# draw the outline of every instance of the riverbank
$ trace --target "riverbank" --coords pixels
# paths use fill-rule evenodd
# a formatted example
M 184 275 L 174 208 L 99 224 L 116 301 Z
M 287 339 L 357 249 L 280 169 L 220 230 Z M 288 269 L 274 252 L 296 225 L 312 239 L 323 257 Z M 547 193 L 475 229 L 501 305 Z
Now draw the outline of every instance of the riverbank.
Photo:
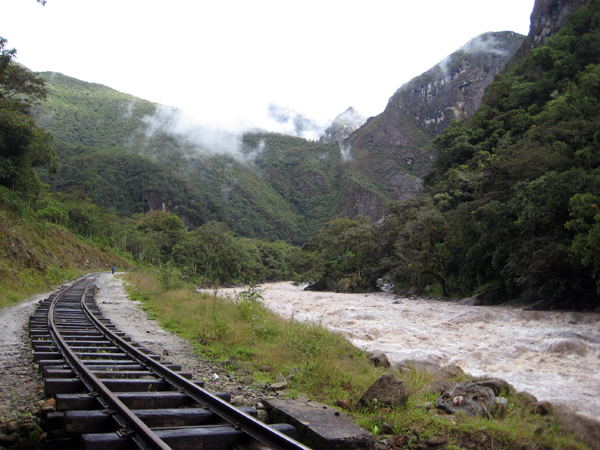
M 453 302 L 419 299 L 398 298 L 391 292 L 360 294 L 347 294 L 307 291 L 288 282 L 261 285 L 265 305 L 280 316 L 301 321 L 316 322 L 346 337 L 360 349 L 384 351 L 393 364 L 406 360 L 417 360 L 441 365 L 456 364 L 472 376 L 492 376 L 504 379 L 513 385 L 517 390 L 530 392 L 539 399 L 566 405 L 590 418 L 600 421 L 600 314 L 582 313 L 527 311 L 510 307 L 489 307 L 460 305 Z M 220 289 L 220 295 L 233 295 L 236 289 Z

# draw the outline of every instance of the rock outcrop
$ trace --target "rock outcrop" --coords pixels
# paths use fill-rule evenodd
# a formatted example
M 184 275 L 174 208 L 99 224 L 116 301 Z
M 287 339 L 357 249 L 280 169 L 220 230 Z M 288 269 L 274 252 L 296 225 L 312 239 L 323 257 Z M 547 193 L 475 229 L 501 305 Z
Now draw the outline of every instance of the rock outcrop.
M 371 206 L 379 200 L 379 208 L 371 207 L 364 213 L 373 220 L 381 220 L 386 214 L 385 204 L 390 201 L 410 198 L 423 192 L 419 181 L 428 171 L 436 152 L 431 141 L 436 134 L 442 134 L 453 120 L 463 120 L 471 117 L 481 103 L 485 91 L 496 75 L 519 63 L 534 49 L 541 45 L 558 31 L 569 15 L 585 4 L 588 0 L 536 0 L 531 17 L 530 31 L 527 37 L 509 31 L 483 34 L 473 39 L 460 49 L 420 76 L 401 86 L 391 98 L 385 110 L 380 115 L 368 119 L 366 123 L 341 143 L 347 148 L 351 148 L 352 165 L 366 177 L 376 183 L 380 191 L 366 188 L 368 194 L 360 193 L 361 198 L 368 197 Z M 362 208 L 354 207 L 339 211 L 350 215 L 355 214 Z M 353 205 L 350 197 L 344 206 Z
M 359 400 L 358 405 L 362 407 L 373 408 L 383 405 L 393 407 L 401 407 L 406 405 L 409 395 L 408 389 L 402 380 L 394 374 L 388 373 L 384 373 L 366 391 Z
M 453 120 L 460 120 L 471 117 L 480 104 L 485 90 L 497 74 L 501 72 L 507 62 L 516 52 L 522 44 L 524 37 L 518 33 L 508 32 L 486 33 L 476 37 L 428 71 L 404 85 L 392 96 L 384 113 L 394 113 L 399 117 L 404 112 L 412 115 L 419 127 L 436 134 L 442 133 Z
M 462 413 L 471 416 L 480 416 L 489 417 L 494 406 L 496 397 L 493 390 L 487 387 L 478 385 L 478 384 L 466 381 L 455 385 L 451 391 L 440 396 L 436 402 L 436 407 L 441 410 L 448 413 Z

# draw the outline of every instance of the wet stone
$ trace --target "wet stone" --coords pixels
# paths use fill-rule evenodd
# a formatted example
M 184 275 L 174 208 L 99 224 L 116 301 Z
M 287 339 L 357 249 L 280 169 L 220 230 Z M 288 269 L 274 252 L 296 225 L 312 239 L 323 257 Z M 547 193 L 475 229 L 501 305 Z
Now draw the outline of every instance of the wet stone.
M 288 383 L 284 381 L 280 382 L 277 382 L 270 385 L 271 389 L 278 391 L 285 389 L 288 387 Z
M 386 354 L 383 352 L 379 350 L 375 350 L 371 352 L 369 352 L 369 354 L 371 363 L 376 367 L 390 367 L 391 365 L 389 360 Z
M 438 409 L 448 413 L 462 413 L 471 416 L 489 416 L 493 410 L 495 402 L 495 395 L 492 389 L 469 382 L 463 382 L 458 384 L 449 392 L 445 393 L 436 400 L 436 405 Z
M 550 414 L 553 410 L 553 404 L 547 401 L 541 401 L 534 405 L 534 412 L 542 416 Z
M 257 410 L 257 419 L 264 423 L 269 424 L 271 423 L 270 418 L 270 417 L 267 411 L 263 409 L 258 409 L 260 410 Z
M 9 434 L 16 432 L 18 428 L 18 423 L 15 421 L 9 421 L 6 426 L 6 432 Z
M 359 401 L 359 405 L 369 407 L 373 407 L 381 404 L 393 407 L 405 406 L 409 395 L 407 387 L 401 379 L 390 373 L 385 373 L 372 384 L 362 396 Z

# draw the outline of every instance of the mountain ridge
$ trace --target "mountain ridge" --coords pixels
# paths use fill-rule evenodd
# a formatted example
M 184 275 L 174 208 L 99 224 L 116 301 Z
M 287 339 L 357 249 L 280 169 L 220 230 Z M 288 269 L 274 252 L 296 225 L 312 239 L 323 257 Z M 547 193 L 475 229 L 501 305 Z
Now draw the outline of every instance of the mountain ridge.
M 387 216 L 389 203 L 423 194 L 421 179 L 428 171 L 435 152 L 431 139 L 446 128 L 452 120 L 468 118 L 479 104 L 487 86 L 518 48 L 524 37 L 513 32 L 485 33 L 474 38 L 428 71 L 401 86 L 391 97 L 385 111 L 357 126 L 364 119 L 351 107 L 337 117 L 319 143 L 280 137 L 272 133 L 250 133 L 238 139 L 240 155 L 217 155 L 150 122 L 161 106 L 94 83 L 87 84 L 63 75 L 48 72 L 50 105 L 37 110 L 36 120 L 56 136 L 61 148 L 60 156 L 67 165 L 77 146 L 90 158 L 95 148 L 107 152 L 103 160 L 109 165 L 107 155 L 119 153 L 135 154 L 160 166 L 153 171 L 171 171 L 145 184 L 147 188 L 138 189 L 136 212 L 161 209 L 179 213 L 188 227 L 194 228 L 210 220 L 224 220 L 235 232 L 249 236 L 303 242 L 333 215 L 353 217 L 361 215 L 378 222 Z M 117 202 L 106 203 L 101 197 L 110 198 L 104 186 L 102 196 L 91 192 L 94 183 L 77 176 L 77 168 L 72 166 L 55 177 L 44 178 L 55 189 L 88 184 L 86 191 L 100 205 L 114 206 Z M 169 176 L 177 179 L 184 194 L 154 189 L 149 193 L 148 187 Z M 266 198 L 269 205 L 279 205 L 277 209 L 261 207 Z M 58 86 L 59 82 L 74 85 L 72 90 Z M 298 155 L 305 155 L 308 159 L 299 162 Z M 251 217 L 249 225 L 239 218 Z M 120 189 L 132 189 L 121 183 Z

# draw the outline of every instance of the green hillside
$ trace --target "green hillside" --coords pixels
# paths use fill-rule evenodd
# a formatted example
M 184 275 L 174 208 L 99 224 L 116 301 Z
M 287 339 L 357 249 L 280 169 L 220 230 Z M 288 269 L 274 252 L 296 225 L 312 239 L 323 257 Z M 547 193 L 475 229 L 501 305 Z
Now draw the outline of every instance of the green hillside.
M 344 196 L 340 194 L 340 179 L 354 179 L 353 172 L 345 175 L 337 146 L 274 133 L 253 133 L 243 136 L 236 152 L 217 154 L 180 136 L 168 135 L 147 119 L 157 112 L 157 105 L 97 84 L 87 83 L 60 74 L 48 72 L 41 74 L 47 81 L 48 92 L 47 101 L 33 111 L 36 123 L 54 136 L 61 167 L 56 175 L 40 174 L 54 192 L 79 187 L 97 204 L 109 208 L 120 217 L 152 210 L 168 210 L 180 216 L 188 227 L 194 228 L 213 220 L 224 222 L 235 232 L 243 236 L 302 243 L 315 233 L 323 223 L 333 216 Z
M 121 93 L 105 86 L 86 82 L 52 72 L 39 73 L 47 81 L 46 85 L 48 93 L 46 102 L 35 113 L 36 123 L 52 134 L 57 139 L 76 146 L 81 145 L 94 148 L 96 150 L 122 150 L 126 148 L 133 149 L 141 144 L 145 128 L 140 120 L 143 116 L 153 114 L 156 104 L 129 95 Z

